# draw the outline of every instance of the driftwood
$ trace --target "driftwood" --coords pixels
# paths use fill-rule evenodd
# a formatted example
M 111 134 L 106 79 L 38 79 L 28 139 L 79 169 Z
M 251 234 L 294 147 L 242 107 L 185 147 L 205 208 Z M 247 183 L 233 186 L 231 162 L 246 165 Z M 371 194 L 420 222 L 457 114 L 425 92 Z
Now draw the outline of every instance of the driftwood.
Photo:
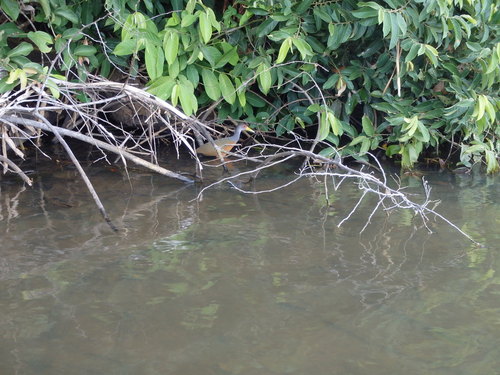
M 23 153 L 12 139 L 14 134 L 35 145 L 42 132 L 52 132 L 64 148 L 79 171 L 105 220 L 115 229 L 92 185 L 64 138 L 70 137 L 86 143 L 105 151 L 117 154 L 125 167 L 129 161 L 167 177 L 177 179 L 185 183 L 193 183 L 194 179 L 166 169 L 158 165 L 156 154 L 156 140 L 169 139 L 178 151 L 182 147 L 190 153 L 195 162 L 196 176 L 201 179 L 203 167 L 224 167 L 228 161 L 220 157 L 220 164 L 203 164 L 196 154 L 195 137 L 199 142 L 203 139 L 213 143 L 210 126 L 197 118 L 187 116 L 179 109 L 139 88 L 130 85 L 100 80 L 87 83 L 74 83 L 51 78 L 51 85 L 58 88 L 61 98 L 56 99 L 37 86 L 28 87 L 24 92 L 2 96 L 0 100 L 0 125 L 2 129 L 2 152 L 0 160 L 4 165 L 4 174 L 7 170 L 17 173 L 27 184 L 31 182 L 18 166 L 9 159 L 7 153 L 8 148 L 23 158 Z M 443 220 L 474 243 L 479 244 L 435 210 L 438 202 L 430 200 L 431 187 L 422 179 L 424 203 L 416 203 L 405 193 L 397 180 L 393 178 L 390 185 L 387 177 L 377 159 L 372 156 L 374 163 L 367 173 L 366 166 L 356 169 L 345 165 L 338 154 L 335 158 L 327 158 L 314 152 L 321 143 L 316 137 L 313 141 L 301 139 L 296 135 L 295 143 L 305 148 L 263 143 L 241 149 L 239 153 L 228 153 L 232 162 L 245 161 L 257 165 L 233 176 L 224 177 L 203 187 L 197 199 L 201 199 L 203 192 L 218 184 L 226 183 L 243 193 L 259 194 L 278 189 L 282 189 L 301 178 L 314 178 L 324 180 L 326 189 L 330 180 L 336 190 L 344 181 L 354 181 L 362 192 L 360 200 L 339 225 L 350 218 L 367 194 L 377 195 L 378 200 L 363 229 L 368 226 L 373 215 L 380 209 L 388 211 L 398 208 L 413 210 L 422 220 L 428 230 L 429 215 L 433 215 Z M 293 158 L 301 158 L 305 161 L 293 180 L 271 190 L 257 191 L 239 187 L 232 181 L 245 177 L 249 183 L 263 170 Z M 138 104 L 142 110 L 149 108 L 149 116 L 140 115 L 144 122 L 143 127 L 134 132 L 119 125 L 103 121 L 99 114 L 112 111 L 127 101 Z M 58 115 L 67 114 L 63 126 L 50 122 L 46 115 L 51 113 Z M 85 103 L 75 102 L 73 98 L 75 93 L 85 93 L 91 100 Z M 150 162 L 144 159 L 149 156 Z

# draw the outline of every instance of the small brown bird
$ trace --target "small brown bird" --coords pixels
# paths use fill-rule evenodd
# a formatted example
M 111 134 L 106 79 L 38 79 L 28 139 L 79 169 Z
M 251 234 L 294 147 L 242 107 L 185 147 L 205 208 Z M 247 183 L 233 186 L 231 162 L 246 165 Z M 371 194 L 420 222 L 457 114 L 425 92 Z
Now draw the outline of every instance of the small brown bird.
M 213 141 L 214 143 L 220 150 L 221 155 L 224 156 L 225 152 L 229 152 L 237 143 L 239 141 L 240 135 L 243 130 L 248 131 L 253 133 L 254 132 L 251 128 L 244 124 L 239 124 L 236 128 L 233 135 L 229 137 L 221 138 Z M 196 150 L 197 153 L 207 156 L 218 157 L 217 151 L 212 143 L 209 142 L 202 145 L 198 148 Z

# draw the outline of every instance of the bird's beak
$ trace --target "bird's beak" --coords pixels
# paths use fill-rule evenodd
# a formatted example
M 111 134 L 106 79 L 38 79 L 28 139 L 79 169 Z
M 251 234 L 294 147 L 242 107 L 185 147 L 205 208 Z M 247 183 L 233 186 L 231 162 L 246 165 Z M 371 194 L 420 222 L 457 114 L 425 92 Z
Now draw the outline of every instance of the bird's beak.
M 243 130 L 253 133 L 255 133 L 254 129 L 253 131 L 249 126 L 246 126 Z

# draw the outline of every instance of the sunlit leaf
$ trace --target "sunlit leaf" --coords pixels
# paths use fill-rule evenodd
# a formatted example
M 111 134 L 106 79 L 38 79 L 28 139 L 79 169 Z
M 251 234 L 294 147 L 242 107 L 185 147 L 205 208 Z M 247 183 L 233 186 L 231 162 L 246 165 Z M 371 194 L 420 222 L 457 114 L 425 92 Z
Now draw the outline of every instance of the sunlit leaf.
M 199 28 L 200 34 L 204 43 L 208 43 L 210 41 L 212 34 L 212 24 L 208 12 L 201 12 L 199 15 Z
M 270 67 L 265 63 L 261 63 L 258 67 L 256 71 L 258 83 L 259 83 L 259 87 L 262 93 L 267 94 L 269 91 L 272 83 L 272 79 L 270 71 Z
M 301 55 L 302 59 L 304 59 L 308 56 L 312 56 L 313 54 L 311 46 L 304 40 L 299 38 L 292 38 L 291 40 L 293 44 L 299 51 Z
M 287 38 L 283 41 L 279 50 L 278 57 L 276 61 L 277 65 L 278 64 L 282 63 L 285 59 L 291 47 L 291 37 Z
M 137 42 L 135 40 L 131 39 L 127 39 L 117 44 L 113 52 L 115 55 L 120 56 L 124 56 L 133 54 L 136 50 L 137 46 Z
M 207 69 L 203 69 L 202 72 L 202 78 L 206 94 L 207 94 L 209 98 L 215 101 L 219 99 L 221 95 L 221 91 L 219 86 L 219 82 L 217 78 L 213 72 L 211 70 Z
M 42 53 L 46 53 L 50 52 L 52 48 L 47 45 L 49 44 L 53 44 L 53 40 L 50 34 L 47 33 L 42 31 L 37 31 L 35 32 L 29 32 L 27 33 L 27 37 L 36 44 L 38 48 Z
M 179 49 L 179 35 L 176 31 L 171 31 L 166 33 L 165 34 L 163 43 L 163 47 L 166 61 L 170 65 L 172 65 L 177 57 Z
M 330 131 L 330 126 L 328 122 L 326 109 L 325 111 L 324 109 L 320 116 L 320 120 L 318 132 L 317 136 L 317 140 L 320 141 L 324 140 L 328 135 Z
M 236 92 L 234 86 L 231 81 L 229 77 L 224 73 L 219 74 L 219 84 L 221 92 L 223 97 L 229 104 L 233 104 L 236 98 Z

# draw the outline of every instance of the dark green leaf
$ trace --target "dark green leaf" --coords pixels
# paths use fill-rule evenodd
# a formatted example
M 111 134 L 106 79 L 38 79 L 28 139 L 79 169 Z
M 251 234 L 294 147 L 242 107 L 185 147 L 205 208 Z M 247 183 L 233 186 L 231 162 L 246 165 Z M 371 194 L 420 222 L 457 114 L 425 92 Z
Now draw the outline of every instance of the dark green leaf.
M 317 140 L 320 141 L 324 140 L 328 135 L 330 131 L 330 126 L 328 122 L 326 109 L 325 111 L 324 109 L 320 116 L 320 120 L 319 127 L 317 135 Z
M 191 26 L 192 24 L 198 20 L 198 15 L 188 14 L 183 14 L 182 16 L 181 27 L 184 28 Z
M 259 25 L 255 31 L 258 37 L 263 37 L 271 33 L 277 25 L 279 23 L 270 18 L 268 18 L 263 22 Z
M 145 56 L 146 70 L 151 80 L 154 80 L 162 75 L 163 65 L 164 60 L 160 49 L 156 47 L 153 43 L 147 42 L 146 41 Z M 161 66 L 159 66 L 159 61 L 161 61 Z
M 338 75 L 340 74 L 332 74 L 328 79 L 323 85 L 323 89 L 327 90 L 335 86 L 340 76 Z
M 198 107 L 197 100 L 193 92 L 193 88 L 191 86 L 184 84 L 180 84 L 179 97 L 184 113 L 189 116 L 197 111 Z
M 398 18 L 396 13 L 390 13 L 390 24 L 391 36 L 390 40 L 389 49 L 393 49 L 396 45 L 399 38 L 400 29 L 398 23 Z M 384 26 L 385 24 L 385 19 L 384 21 Z

